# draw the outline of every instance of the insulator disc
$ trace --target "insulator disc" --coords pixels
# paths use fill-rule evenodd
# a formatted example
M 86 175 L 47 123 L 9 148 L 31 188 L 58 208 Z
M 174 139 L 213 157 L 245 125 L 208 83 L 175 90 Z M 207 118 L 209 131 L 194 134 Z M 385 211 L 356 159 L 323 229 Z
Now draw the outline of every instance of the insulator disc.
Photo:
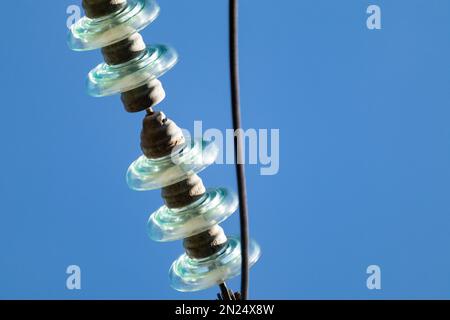
M 68 36 L 68 44 L 71 49 L 77 51 L 82 51 L 98 49 L 118 42 L 143 29 L 155 20 L 159 14 L 160 8 L 154 0 L 127 0 L 128 4 L 124 9 L 112 14 L 101 18 L 91 19 L 87 17 L 83 17 L 71 26 Z
M 201 171 L 213 163 L 217 158 L 219 151 L 218 147 L 212 142 L 199 139 L 191 140 L 187 138 L 185 143 L 174 148 L 173 152 L 169 155 L 161 158 L 151 159 L 143 155 L 141 156 L 130 165 L 126 176 L 129 187 L 134 190 L 142 191 L 158 189 L 182 181 L 191 175 Z
M 88 93 L 93 96 L 99 97 L 111 95 L 132 90 L 145 84 L 149 81 L 161 76 L 175 65 L 178 60 L 178 56 L 176 52 L 173 48 L 163 45 L 148 45 L 146 51 L 140 56 L 125 63 L 117 65 L 110 65 L 103 63 L 99 65 L 88 74 Z
M 165 206 L 161 207 L 150 216 L 148 223 L 148 231 L 150 238 L 156 241 L 171 241 L 183 239 L 198 234 L 207 230 L 223 221 L 236 211 L 238 206 L 238 199 L 236 194 L 231 190 L 224 188 L 208 189 L 200 199 L 189 205 L 183 208 L 171 209 Z
M 171 286 L 178 291 L 187 292 L 203 290 L 223 282 L 240 274 L 241 270 L 241 256 L 240 241 L 239 237 L 229 237 L 227 246 L 222 250 L 215 254 L 207 258 L 201 259 L 192 259 L 186 254 L 181 255 L 172 265 L 169 272 L 169 277 Z M 261 251 L 259 245 L 255 241 L 251 240 L 249 244 L 249 266 L 253 266 L 257 261 L 261 255 Z

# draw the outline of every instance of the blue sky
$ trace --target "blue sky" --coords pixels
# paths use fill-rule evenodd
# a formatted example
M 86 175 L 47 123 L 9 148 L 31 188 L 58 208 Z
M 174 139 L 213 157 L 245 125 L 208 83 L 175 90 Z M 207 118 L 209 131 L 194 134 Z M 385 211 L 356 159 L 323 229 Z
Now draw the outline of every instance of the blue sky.
M 450 62 L 450 2 L 445 0 L 351 1 L 335 0 L 270 1 L 241 1 L 241 74 L 243 119 L 245 128 L 280 129 L 280 171 L 274 176 L 261 176 L 259 165 L 247 165 L 251 234 L 260 244 L 264 254 L 251 273 L 251 297 L 257 299 L 309 299 L 450 298 L 450 125 Z M 86 74 L 102 60 L 100 52 L 74 53 L 66 47 L 66 7 L 82 1 L 24 1 L 3 3 L 1 59 L 0 68 L 2 97 L 0 118 L 1 165 L 0 194 L 0 298 L 79 299 L 214 299 L 217 288 L 191 294 L 177 293 L 169 287 L 167 273 L 172 261 L 184 251 L 180 242 L 160 244 L 151 241 L 146 234 L 146 222 L 150 213 L 161 205 L 160 192 L 135 192 L 127 188 L 124 177 L 128 165 L 140 154 L 139 142 L 142 114 L 126 114 L 117 96 L 100 99 L 88 97 L 85 88 Z M 180 54 L 180 64 L 161 78 L 168 96 L 159 108 L 184 128 L 192 129 L 195 120 L 203 120 L 203 128 L 231 128 L 227 51 L 227 1 L 160 1 L 162 15 L 142 33 L 147 42 L 172 44 Z M 214 165 L 201 174 L 206 186 L 235 186 L 233 165 Z M 82 271 L 82 291 L 66 290 L 67 265 L 78 264 Z M 380 6 L 382 13 L 382 30 L 368 30 L 366 8 L 373 3 Z M 382 290 L 367 290 L 367 266 L 380 265 Z M 228 234 L 238 233 L 238 219 L 236 214 L 222 225 Z M 238 278 L 229 283 L 238 290 Z

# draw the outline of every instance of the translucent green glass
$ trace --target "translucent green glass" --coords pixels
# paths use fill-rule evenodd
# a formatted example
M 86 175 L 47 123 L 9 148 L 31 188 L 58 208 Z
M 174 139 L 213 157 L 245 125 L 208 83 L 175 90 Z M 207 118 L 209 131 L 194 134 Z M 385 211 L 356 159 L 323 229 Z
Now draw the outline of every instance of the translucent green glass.
M 177 259 L 172 265 L 169 272 L 170 283 L 173 288 L 179 291 L 186 292 L 196 291 L 205 289 L 221 283 L 240 274 L 241 270 L 241 258 L 240 239 L 237 237 L 229 237 L 227 246 L 221 251 L 205 259 L 193 259 L 184 254 Z M 261 254 L 260 248 L 257 243 L 251 240 L 249 244 L 249 266 L 255 265 Z
M 173 48 L 163 45 L 150 45 L 142 55 L 125 63 L 117 65 L 110 65 L 103 63 L 99 65 L 88 74 L 88 93 L 93 96 L 99 97 L 106 96 L 128 91 L 136 88 L 146 83 L 150 80 L 157 78 L 161 76 L 175 65 L 178 59 L 178 55 Z
M 140 31 L 156 19 L 160 11 L 159 7 L 154 0 L 128 0 L 128 5 L 123 9 L 108 16 L 95 19 L 91 19 L 86 17 L 82 18 L 71 27 L 68 38 L 68 44 L 71 49 L 77 51 L 92 50 L 102 48 L 122 40 L 136 32 Z
M 213 142 L 201 140 L 202 139 L 190 140 L 187 139 L 185 144 L 174 149 L 171 155 L 162 158 L 154 159 L 149 159 L 143 155 L 131 164 L 127 173 L 127 182 L 130 188 L 136 190 L 141 191 L 158 189 L 181 181 L 185 179 L 190 175 L 200 172 L 215 161 L 217 157 L 219 149 Z
M 203 197 L 192 204 L 186 207 L 178 209 L 170 209 L 165 206 L 163 206 L 151 215 L 148 224 L 148 231 L 150 238 L 156 241 L 170 241 L 182 239 L 200 233 L 209 229 L 213 226 L 222 222 L 237 210 L 238 204 L 238 200 L 236 194 L 230 190 L 222 188 L 216 189 L 208 189 Z

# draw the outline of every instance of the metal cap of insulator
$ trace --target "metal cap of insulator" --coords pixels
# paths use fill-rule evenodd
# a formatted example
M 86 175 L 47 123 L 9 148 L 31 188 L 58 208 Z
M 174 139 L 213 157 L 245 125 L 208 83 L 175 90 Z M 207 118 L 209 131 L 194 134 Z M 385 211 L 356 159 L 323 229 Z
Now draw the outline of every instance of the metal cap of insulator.
M 161 82 L 157 79 L 153 79 L 144 85 L 129 91 L 125 92 L 121 94 L 121 98 L 126 111 L 131 113 L 144 111 L 145 110 L 154 107 L 162 101 L 163 101 L 166 95 Z
M 129 61 L 140 56 L 145 52 L 146 48 L 145 42 L 143 40 L 142 36 L 138 33 L 134 33 L 134 34 L 125 39 L 110 45 L 101 49 L 105 62 L 110 65 L 116 65 L 128 62 Z
M 223 230 L 219 225 L 215 225 L 215 226 L 208 230 L 199 234 L 189 237 L 184 239 L 183 244 L 184 247 L 188 256 L 195 259 L 200 259 L 209 257 L 214 254 L 218 252 L 222 249 L 227 245 L 227 238 Z
M 182 181 L 167 187 L 162 188 L 161 193 L 165 203 L 168 208 L 181 208 L 187 206 L 200 199 L 204 195 L 206 190 L 203 184 L 202 179 L 197 175 L 195 174 L 190 176 L 186 179 Z
M 141 149 L 147 158 L 159 158 L 170 155 L 175 146 L 182 144 L 185 140 L 182 131 L 176 124 L 176 123 L 166 117 L 164 113 L 160 111 L 149 111 L 143 121 L 143 128 L 141 134 Z
M 118 11 L 124 8 L 127 4 L 127 0 L 83 0 L 82 3 L 85 13 L 87 17 L 93 19 L 103 17 Z

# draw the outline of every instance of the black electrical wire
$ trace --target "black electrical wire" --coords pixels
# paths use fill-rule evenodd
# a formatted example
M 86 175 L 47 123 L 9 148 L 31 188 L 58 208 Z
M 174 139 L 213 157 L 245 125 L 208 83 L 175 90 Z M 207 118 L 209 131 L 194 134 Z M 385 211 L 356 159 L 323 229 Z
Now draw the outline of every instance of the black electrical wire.
M 232 112 L 233 126 L 235 134 L 234 137 L 234 150 L 240 209 L 240 223 L 241 245 L 241 255 L 242 261 L 241 270 L 241 299 L 246 301 L 248 297 L 249 277 L 248 254 L 249 239 L 248 216 L 247 198 L 245 172 L 242 150 L 243 141 L 241 120 L 240 103 L 239 72 L 238 47 L 238 0 L 229 0 L 229 47 L 230 69 L 231 92 Z

